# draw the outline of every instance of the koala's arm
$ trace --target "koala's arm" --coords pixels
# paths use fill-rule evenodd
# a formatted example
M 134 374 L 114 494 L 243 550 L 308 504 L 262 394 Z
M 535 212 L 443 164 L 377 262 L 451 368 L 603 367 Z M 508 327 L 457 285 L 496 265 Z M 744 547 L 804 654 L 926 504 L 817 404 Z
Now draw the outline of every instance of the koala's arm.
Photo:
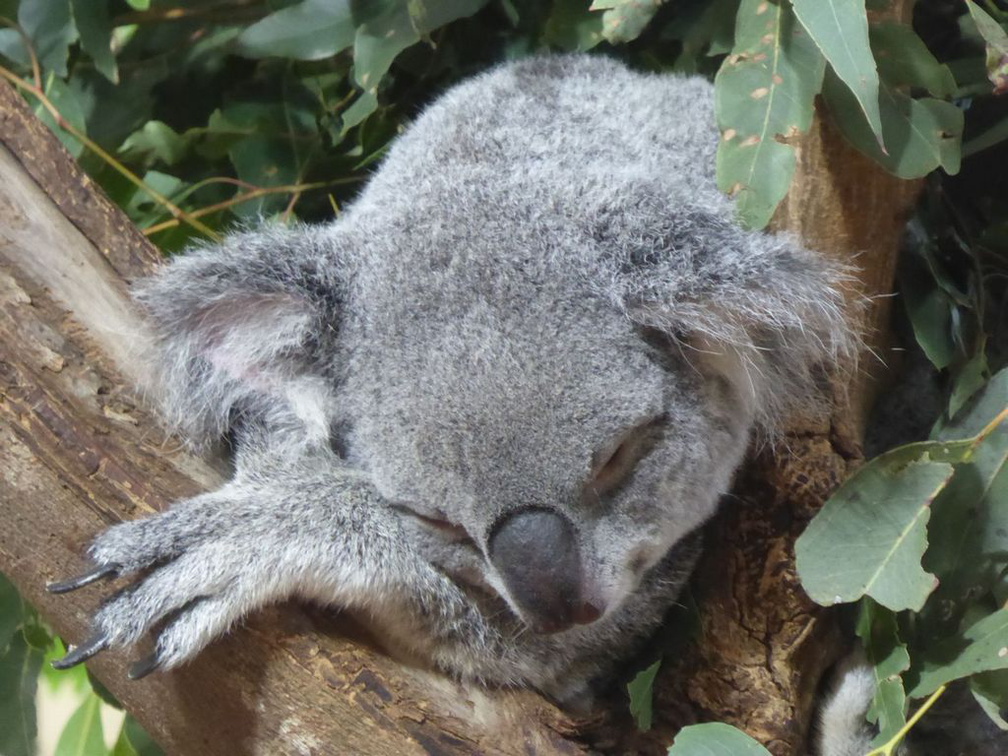
M 187 660 L 253 610 L 294 596 L 363 611 L 378 618 L 396 616 L 398 626 L 411 624 L 417 640 L 460 650 L 470 638 L 487 638 L 488 631 L 479 613 L 454 585 L 409 548 L 399 522 L 362 473 L 347 469 L 334 473 L 337 461 L 329 450 L 302 451 L 294 455 L 263 440 L 245 440 L 234 479 L 216 491 L 178 502 L 165 514 L 115 526 L 98 537 L 89 550 L 99 574 L 142 578 L 104 604 L 94 617 L 93 638 L 76 648 L 61 665 L 75 664 L 110 645 L 130 645 L 157 627 L 154 654 L 131 667 L 130 677 L 140 677 L 158 667 L 171 668 Z M 55 588 L 75 588 L 75 580 Z
M 157 640 L 154 654 L 133 667 L 132 676 L 184 662 L 252 610 L 295 596 L 360 611 L 401 632 L 400 647 L 424 643 L 417 651 L 453 673 L 452 659 L 500 659 L 503 654 L 491 649 L 498 636 L 456 585 L 424 560 L 404 533 L 399 514 L 375 490 L 366 473 L 348 466 L 328 445 L 329 378 L 321 361 L 329 331 L 323 325 L 342 296 L 339 280 L 332 279 L 334 239 L 307 228 L 266 230 L 229 237 L 224 243 L 176 260 L 137 290 L 158 339 L 154 353 L 165 381 L 159 397 L 164 416 L 199 448 L 230 431 L 235 449 L 235 477 L 220 489 L 179 502 L 163 514 L 115 526 L 97 538 L 89 551 L 95 566 L 86 575 L 49 586 L 55 592 L 72 590 L 104 578 L 135 578 L 134 582 L 103 604 L 94 617 L 92 638 L 74 648 L 58 666 L 78 664 L 110 645 L 129 645 L 154 629 Z

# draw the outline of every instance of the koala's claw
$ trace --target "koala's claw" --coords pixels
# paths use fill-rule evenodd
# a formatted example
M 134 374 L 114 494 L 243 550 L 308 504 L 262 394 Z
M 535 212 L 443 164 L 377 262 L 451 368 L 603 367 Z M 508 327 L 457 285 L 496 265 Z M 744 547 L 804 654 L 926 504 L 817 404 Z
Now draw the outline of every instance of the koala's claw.
M 127 677 L 131 680 L 138 680 L 148 675 L 162 666 L 163 661 L 158 653 L 156 652 L 132 664 L 127 671 Z
M 62 658 L 52 662 L 53 669 L 64 670 L 84 662 L 108 647 L 110 638 L 103 632 L 98 632 L 79 645 L 73 648 Z
M 115 564 L 102 564 L 85 573 L 62 581 L 54 581 L 47 584 L 46 588 L 48 592 L 55 594 L 61 594 L 73 591 L 93 583 L 104 579 L 118 577 L 122 566 Z

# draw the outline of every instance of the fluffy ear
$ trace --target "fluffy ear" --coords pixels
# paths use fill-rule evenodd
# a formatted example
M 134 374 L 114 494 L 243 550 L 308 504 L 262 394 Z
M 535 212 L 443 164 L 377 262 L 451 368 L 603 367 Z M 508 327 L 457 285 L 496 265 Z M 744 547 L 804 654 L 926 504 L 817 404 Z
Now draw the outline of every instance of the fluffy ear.
M 161 381 L 159 398 L 165 418 L 197 445 L 218 440 L 241 413 L 291 413 L 305 421 L 313 432 L 327 434 L 325 344 L 335 335 L 343 288 L 333 242 L 316 229 L 302 227 L 290 229 L 272 228 L 228 236 L 221 245 L 196 249 L 173 260 L 155 276 L 136 285 L 133 295 L 145 310 L 154 329 Z
M 640 206 L 638 217 L 624 212 L 619 225 L 639 223 L 637 230 L 610 228 L 604 242 L 610 270 L 610 295 L 632 320 L 674 336 L 702 360 L 707 354 L 726 375 L 751 400 L 757 423 L 770 432 L 786 412 L 822 401 L 821 364 L 854 359 L 860 342 L 843 292 L 854 290 L 854 278 L 841 266 L 804 248 L 789 236 L 745 231 L 723 216 L 703 206 L 672 209 Z

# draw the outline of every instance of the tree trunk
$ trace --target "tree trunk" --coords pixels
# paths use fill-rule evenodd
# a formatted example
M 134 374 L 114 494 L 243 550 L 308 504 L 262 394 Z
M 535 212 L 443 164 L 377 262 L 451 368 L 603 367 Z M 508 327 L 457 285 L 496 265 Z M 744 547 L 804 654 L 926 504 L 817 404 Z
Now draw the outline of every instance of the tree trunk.
M 720 719 L 740 725 L 779 754 L 798 753 L 807 733 L 813 693 L 823 669 L 839 647 L 829 617 L 803 597 L 793 572 L 792 542 L 826 495 L 860 459 L 859 430 L 868 393 L 859 380 L 832 418 L 807 418 L 795 424 L 784 445 L 758 452 L 739 484 L 741 499 L 711 527 L 711 546 L 695 581 L 703 632 L 656 684 L 656 727 L 648 735 L 635 734 L 625 713 L 610 713 L 577 722 L 530 691 L 488 691 L 398 664 L 374 649 L 358 628 L 328 613 L 286 605 L 257 615 L 227 639 L 216 643 L 187 668 L 129 683 L 125 675 L 128 653 L 105 651 L 88 664 L 92 671 L 171 754 L 549 754 L 654 752 L 671 743 L 675 727 L 695 717 Z M 93 185 L 14 91 L 0 86 L 0 495 L 0 567 L 59 634 L 73 643 L 83 640 L 98 594 L 87 589 L 59 598 L 45 593 L 44 583 L 85 569 L 84 550 L 92 537 L 110 524 L 157 511 L 218 481 L 219 475 L 166 435 L 139 399 L 149 377 L 130 347 L 144 339 L 144 327 L 127 296 L 127 283 L 156 267 L 159 253 Z M 899 234 L 915 191 L 854 154 L 820 118 L 801 146 L 799 178 L 778 215 L 782 226 L 802 234 L 810 244 L 849 260 L 858 252 L 866 293 L 889 292 Z M 880 333 L 886 317 L 875 300 L 867 312 Z M 625 712 L 625 703 L 615 699 L 612 712 Z

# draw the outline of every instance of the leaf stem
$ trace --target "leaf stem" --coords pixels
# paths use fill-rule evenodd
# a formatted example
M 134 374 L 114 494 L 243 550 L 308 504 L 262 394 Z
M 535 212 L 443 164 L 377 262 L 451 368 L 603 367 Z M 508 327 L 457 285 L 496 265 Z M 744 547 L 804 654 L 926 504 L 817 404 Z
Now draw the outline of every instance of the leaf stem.
M 41 89 L 15 74 L 0 64 L 0 77 L 4 78 L 21 90 L 28 92 L 38 99 L 39 103 L 51 114 L 58 126 L 76 139 L 113 169 L 162 206 L 175 218 L 186 223 L 209 238 L 216 241 L 220 239 L 219 235 L 192 215 L 185 212 L 173 203 L 169 199 L 152 188 L 94 141 L 66 120 Z
M 892 756 L 896 753 L 896 749 L 911 729 L 941 696 L 947 688 L 947 685 L 942 685 L 921 705 L 913 715 L 895 735 L 886 743 L 882 746 L 869 752 L 866 756 Z

